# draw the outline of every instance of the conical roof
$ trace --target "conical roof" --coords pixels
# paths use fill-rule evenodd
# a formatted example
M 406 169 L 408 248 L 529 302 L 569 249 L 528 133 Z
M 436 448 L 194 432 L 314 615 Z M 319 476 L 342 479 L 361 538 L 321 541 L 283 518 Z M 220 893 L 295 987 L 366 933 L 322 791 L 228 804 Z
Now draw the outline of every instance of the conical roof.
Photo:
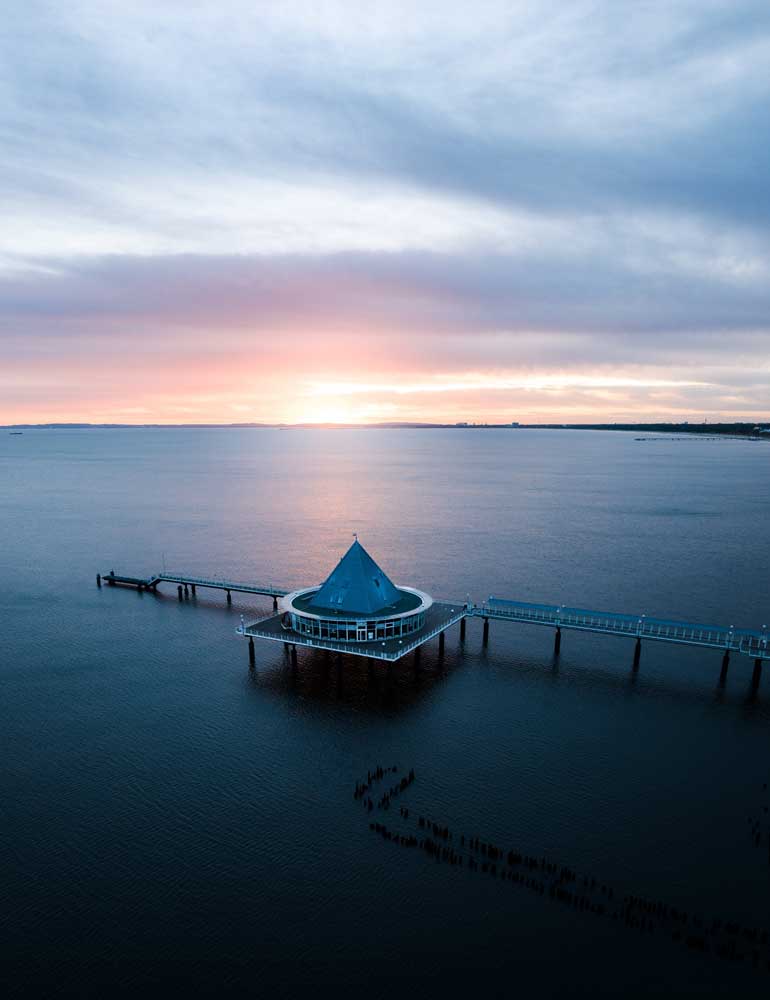
M 356 539 L 336 567 L 312 598 L 312 606 L 359 614 L 374 614 L 400 601 L 402 594 Z

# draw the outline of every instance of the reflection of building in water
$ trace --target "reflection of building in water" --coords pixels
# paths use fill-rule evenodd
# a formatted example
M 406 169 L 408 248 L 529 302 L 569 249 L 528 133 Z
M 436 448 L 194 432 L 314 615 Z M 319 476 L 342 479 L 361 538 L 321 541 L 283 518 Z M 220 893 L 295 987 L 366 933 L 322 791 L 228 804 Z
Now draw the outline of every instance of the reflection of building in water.
M 356 539 L 322 586 L 293 591 L 281 599 L 280 606 L 283 612 L 282 624 L 285 630 L 309 637 L 349 643 L 359 643 L 396 639 L 413 634 L 424 627 L 426 611 L 434 604 L 431 596 L 414 588 L 395 585 Z

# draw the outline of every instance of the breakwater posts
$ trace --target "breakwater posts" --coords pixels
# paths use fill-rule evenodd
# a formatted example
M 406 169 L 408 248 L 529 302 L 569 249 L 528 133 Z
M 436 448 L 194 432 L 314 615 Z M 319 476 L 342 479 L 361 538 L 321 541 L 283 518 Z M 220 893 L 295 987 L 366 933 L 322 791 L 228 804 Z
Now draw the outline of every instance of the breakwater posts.
M 648 939 L 662 936 L 691 952 L 749 966 L 758 971 L 770 973 L 770 935 L 767 930 L 720 917 L 706 917 L 661 899 L 616 891 L 613 886 L 593 875 L 580 874 L 573 868 L 544 857 L 504 848 L 475 834 L 455 836 L 449 826 L 423 815 L 416 815 L 416 828 L 398 828 L 372 818 L 368 828 L 389 843 L 403 848 L 421 851 L 430 860 L 505 884 L 522 888 L 586 916 L 609 920 Z M 374 787 L 399 770 L 396 765 L 385 769 L 379 766 L 367 774 L 367 781 L 356 782 L 353 799 L 362 803 L 367 813 L 388 810 L 393 796 L 405 791 L 416 780 L 413 769 L 379 799 L 376 807 L 371 793 Z M 401 805 L 398 823 L 408 823 L 411 810 Z
M 758 849 L 767 848 L 767 864 L 770 865 L 770 804 L 768 800 L 768 783 L 764 782 L 762 786 L 762 799 L 755 813 L 749 814 L 748 819 L 750 830 L 749 835 L 752 846 Z

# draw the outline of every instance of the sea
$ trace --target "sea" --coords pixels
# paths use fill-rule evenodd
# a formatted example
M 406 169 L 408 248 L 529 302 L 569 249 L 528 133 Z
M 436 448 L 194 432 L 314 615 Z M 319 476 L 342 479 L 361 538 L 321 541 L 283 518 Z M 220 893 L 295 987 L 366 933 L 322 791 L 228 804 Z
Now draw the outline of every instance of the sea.
M 388 664 L 300 649 L 295 667 L 280 643 L 257 643 L 253 668 L 236 626 L 273 613 L 270 599 L 201 589 L 181 602 L 172 584 L 150 593 L 96 584 L 96 574 L 174 572 L 293 588 L 321 583 L 355 535 L 392 579 L 454 603 L 496 597 L 742 627 L 770 625 L 770 451 L 764 442 L 693 436 L 469 427 L 454 429 L 29 429 L 19 436 L 0 430 L 0 971 L 5 995 L 25 997 L 197 996 L 334 997 L 764 997 L 770 987 L 770 799 L 770 663 L 755 690 L 752 659 L 734 654 L 720 684 L 720 651 L 645 642 L 635 671 L 632 639 L 565 631 L 557 657 L 552 629 L 492 621 L 486 647 L 479 619 L 449 630 L 443 657 L 434 639 L 415 657 Z

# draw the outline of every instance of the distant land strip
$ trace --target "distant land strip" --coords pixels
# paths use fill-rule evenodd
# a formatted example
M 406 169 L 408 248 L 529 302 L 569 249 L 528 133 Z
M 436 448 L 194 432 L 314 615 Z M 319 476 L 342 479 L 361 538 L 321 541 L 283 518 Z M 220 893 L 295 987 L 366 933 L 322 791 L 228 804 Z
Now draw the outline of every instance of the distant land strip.
M 135 424 L 119 423 L 53 423 L 0 425 L 0 429 L 15 431 L 43 429 L 214 429 L 231 429 L 250 428 L 273 429 L 440 429 L 467 430 L 502 429 L 516 430 L 520 429 L 617 431 L 651 433 L 727 436 L 770 440 L 770 422 L 751 422 L 714 423 L 616 423 L 576 424 L 554 423 L 541 424 L 511 423 L 435 423 L 413 422 L 349 423 L 262 423 L 250 422 L 228 423 L 185 423 L 177 424 L 139 423 Z

